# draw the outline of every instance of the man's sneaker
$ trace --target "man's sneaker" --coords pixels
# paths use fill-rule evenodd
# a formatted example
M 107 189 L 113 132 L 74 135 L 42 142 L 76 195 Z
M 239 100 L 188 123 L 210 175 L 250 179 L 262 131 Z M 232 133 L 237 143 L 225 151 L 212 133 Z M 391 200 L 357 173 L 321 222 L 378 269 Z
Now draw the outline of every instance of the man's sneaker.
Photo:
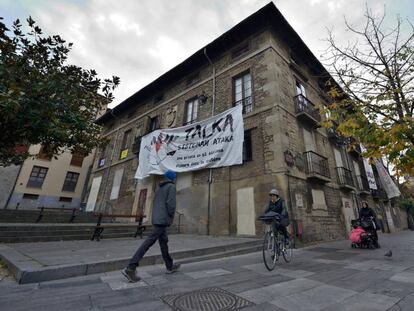
M 169 274 L 174 273 L 178 271 L 181 265 L 180 263 L 176 263 L 175 265 L 174 263 L 171 269 L 167 269 L 166 274 Z
M 122 270 L 122 274 L 127 278 L 129 282 L 135 283 L 140 281 L 141 279 L 140 277 L 136 275 L 136 271 L 131 269 L 126 268 Z

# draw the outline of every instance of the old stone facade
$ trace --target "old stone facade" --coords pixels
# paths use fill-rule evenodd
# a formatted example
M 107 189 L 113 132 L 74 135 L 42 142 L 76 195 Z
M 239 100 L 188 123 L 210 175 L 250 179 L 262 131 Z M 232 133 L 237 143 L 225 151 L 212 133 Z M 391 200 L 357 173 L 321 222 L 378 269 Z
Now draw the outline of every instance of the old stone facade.
M 367 184 L 362 160 L 356 151 L 350 153 L 337 137 L 318 125 L 322 117 L 316 108 L 328 104 L 323 85 L 329 75 L 293 30 L 273 4 L 271 3 L 246 19 L 220 37 L 101 117 L 98 122 L 104 126 L 104 135 L 110 141 L 106 149 L 98 152 L 94 166 L 87 209 L 126 214 L 145 213 L 150 221 L 152 198 L 160 177 L 152 176 L 139 182 L 133 178 L 138 165 L 139 138 L 154 129 L 181 126 L 188 121 L 188 105 L 196 99 L 198 110 L 195 119 L 201 120 L 211 116 L 214 101 L 214 114 L 222 112 L 237 104 L 244 104 L 245 146 L 245 160 L 242 165 L 178 174 L 177 184 L 178 216 L 182 232 L 221 235 L 261 235 L 264 226 L 257 220 L 268 200 L 268 191 L 274 187 L 280 191 L 288 206 L 291 219 L 290 229 L 305 241 L 331 240 L 345 237 L 350 226 L 350 219 L 355 218 L 361 200 L 367 200 L 371 206 L 384 207 L 382 201 L 373 198 Z

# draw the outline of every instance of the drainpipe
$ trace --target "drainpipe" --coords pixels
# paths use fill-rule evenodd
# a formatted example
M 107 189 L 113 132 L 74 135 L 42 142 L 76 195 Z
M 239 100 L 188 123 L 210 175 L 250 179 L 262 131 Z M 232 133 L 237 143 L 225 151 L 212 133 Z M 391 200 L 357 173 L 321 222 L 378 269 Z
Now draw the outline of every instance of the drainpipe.
M 107 175 L 105 179 L 103 190 L 102 198 L 99 205 L 99 211 L 102 211 L 102 203 L 105 202 L 105 196 L 107 192 L 106 190 L 108 181 L 109 179 L 112 161 L 116 148 L 116 146 L 120 130 L 119 132 L 119 129 L 121 128 L 118 128 L 115 135 L 115 138 L 113 146 L 111 153 L 111 155 L 108 162 L 108 168 Z M 117 121 L 118 119 L 113 113 L 112 109 L 111 108 L 110 113 Z
M 17 175 L 12 188 L 4 207 L 4 209 L 7 209 L 13 194 L 15 190 L 16 185 L 20 175 L 24 162 L 23 160 L 23 162 L 19 167 Z
M 210 167 L 209 171 L 208 188 L 208 197 L 207 218 L 207 235 L 210 235 L 210 220 L 211 200 L 211 194 L 212 174 L 212 170 Z M 215 115 L 214 114 L 215 106 L 215 100 L 216 80 L 216 73 L 215 68 L 212 62 L 207 53 L 206 48 L 204 48 L 204 54 L 208 61 L 212 67 L 213 75 L 213 82 L 212 101 L 212 105 L 211 116 Z
M 291 175 L 289 170 L 289 168 L 285 174 L 287 176 L 288 186 L 288 193 L 290 210 L 291 220 L 297 221 L 297 219 L 295 214 L 293 211 L 292 197 L 291 193 L 290 180 Z M 297 229 L 292 223 L 293 232 L 294 230 L 294 235 L 297 236 L 298 232 L 297 233 Z

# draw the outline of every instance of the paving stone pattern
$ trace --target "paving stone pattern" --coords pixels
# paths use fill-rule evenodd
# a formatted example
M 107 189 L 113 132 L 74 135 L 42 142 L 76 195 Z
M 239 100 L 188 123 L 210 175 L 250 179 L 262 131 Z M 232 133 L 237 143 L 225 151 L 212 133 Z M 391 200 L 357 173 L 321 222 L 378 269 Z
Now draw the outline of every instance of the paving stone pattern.
M 407 231 L 390 235 L 380 235 L 382 248 L 377 250 L 351 250 L 348 241 L 332 242 L 295 250 L 291 263 L 280 262 L 274 271 L 268 272 L 263 264 L 260 252 L 182 265 L 181 271 L 174 274 L 165 274 L 165 267 L 161 265 L 141 267 L 137 270 L 143 281 L 136 283 L 128 283 L 119 271 L 26 285 L 17 285 L 9 276 L 0 281 L 0 310 L 74 310 L 78 311 L 89 310 L 101 311 L 106 310 L 126 311 L 131 310 L 147 311 L 182 310 L 261 310 L 285 311 L 316 310 L 332 311 L 353 310 L 366 310 L 413 311 L 414 301 L 414 232 Z M 392 258 L 385 257 L 384 253 L 391 248 L 393 252 Z

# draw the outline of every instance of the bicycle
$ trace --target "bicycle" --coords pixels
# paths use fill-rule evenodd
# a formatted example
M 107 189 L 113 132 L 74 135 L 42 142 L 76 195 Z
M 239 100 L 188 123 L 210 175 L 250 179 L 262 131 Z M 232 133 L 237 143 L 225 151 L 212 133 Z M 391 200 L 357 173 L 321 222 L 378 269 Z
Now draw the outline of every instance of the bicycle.
M 282 233 L 278 231 L 274 232 L 272 226 L 274 222 L 280 222 L 281 218 L 280 215 L 277 214 L 272 216 L 261 216 L 260 219 L 265 222 L 266 226 L 262 252 L 263 260 L 266 268 L 271 272 L 274 268 L 281 255 L 286 263 L 288 263 L 292 260 L 292 250 L 293 242 L 290 237 L 287 244 Z

